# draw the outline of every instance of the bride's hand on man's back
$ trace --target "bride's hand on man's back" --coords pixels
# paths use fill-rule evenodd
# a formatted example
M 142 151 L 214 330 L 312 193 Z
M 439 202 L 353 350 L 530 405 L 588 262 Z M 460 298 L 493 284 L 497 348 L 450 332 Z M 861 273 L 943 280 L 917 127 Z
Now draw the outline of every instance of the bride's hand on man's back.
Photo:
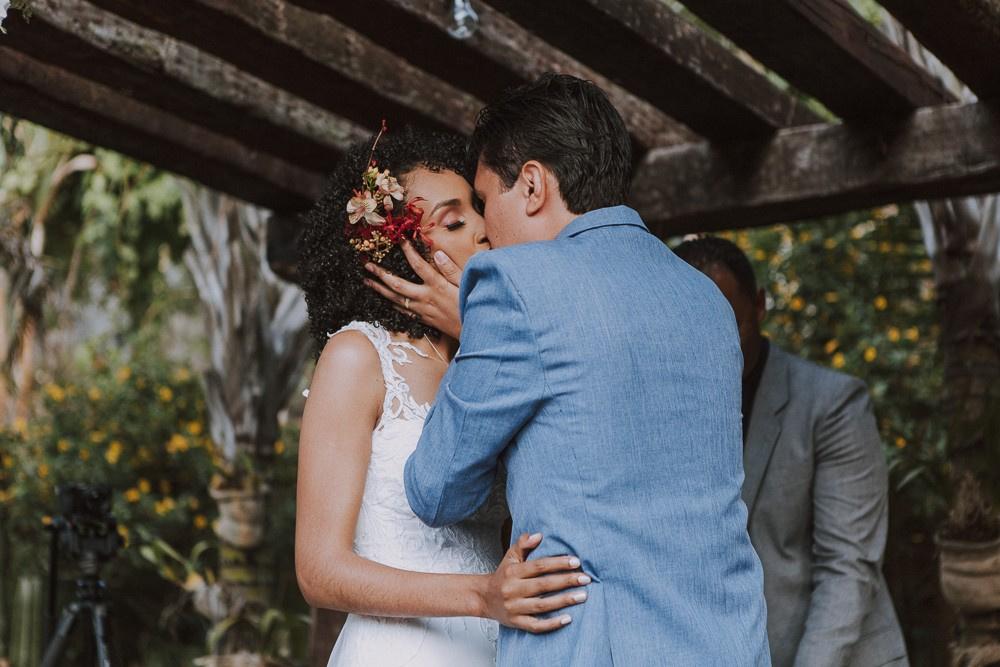
M 537 616 L 584 603 L 588 594 L 581 588 L 591 582 L 591 578 L 581 571 L 579 559 L 573 556 L 551 557 L 528 561 L 526 556 L 542 542 L 541 534 L 523 534 L 507 552 L 494 574 L 487 576 L 485 588 L 482 592 L 484 615 L 506 626 L 534 633 L 545 633 L 564 627 L 572 620 L 567 613 L 544 619 Z

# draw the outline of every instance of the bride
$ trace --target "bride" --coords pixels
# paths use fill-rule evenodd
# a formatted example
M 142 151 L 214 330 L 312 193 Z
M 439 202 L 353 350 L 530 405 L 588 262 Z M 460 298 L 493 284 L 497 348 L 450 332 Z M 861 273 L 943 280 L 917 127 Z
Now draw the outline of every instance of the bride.
M 403 486 L 403 465 L 416 446 L 426 414 L 458 342 L 407 315 L 364 286 L 366 263 L 375 262 L 401 277 L 417 282 L 399 243 L 427 254 L 442 249 L 459 268 L 475 253 L 489 248 L 481 215 L 475 209 L 470 185 L 462 175 L 464 144 L 460 137 L 405 129 L 350 151 L 335 170 L 325 193 L 305 217 L 299 271 L 308 306 L 312 333 L 322 349 L 314 372 L 302 422 L 298 465 L 295 566 L 301 592 L 312 606 L 351 612 L 329 659 L 329 666 L 379 665 L 465 667 L 495 664 L 497 623 L 531 632 L 550 632 L 564 626 L 570 616 L 554 612 L 586 600 L 577 557 L 566 556 L 527 561 L 527 554 L 541 543 L 542 535 L 522 535 L 504 556 L 501 530 L 507 515 L 501 482 L 485 505 L 467 522 L 441 529 L 428 528 L 410 511 Z

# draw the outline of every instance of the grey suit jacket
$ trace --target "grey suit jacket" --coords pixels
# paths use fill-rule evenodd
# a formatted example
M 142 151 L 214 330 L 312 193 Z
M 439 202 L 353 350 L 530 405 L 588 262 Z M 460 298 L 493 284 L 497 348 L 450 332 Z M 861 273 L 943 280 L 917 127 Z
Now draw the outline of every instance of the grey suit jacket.
M 749 534 L 763 565 L 769 640 L 774 667 L 873 666 L 906 663 L 906 649 L 881 569 L 887 530 L 887 471 L 867 388 L 861 380 L 820 367 L 789 354 L 772 344 L 753 407 L 744 454 L 745 481 L 742 494 L 749 511 Z

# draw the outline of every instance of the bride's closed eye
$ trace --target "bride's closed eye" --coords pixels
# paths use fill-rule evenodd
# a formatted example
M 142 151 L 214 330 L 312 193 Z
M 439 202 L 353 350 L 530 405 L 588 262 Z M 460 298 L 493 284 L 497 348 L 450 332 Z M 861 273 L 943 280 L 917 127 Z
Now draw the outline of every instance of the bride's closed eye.
M 446 229 L 451 232 L 456 231 L 460 229 L 466 225 L 465 219 L 461 219 L 454 222 L 445 225 Z

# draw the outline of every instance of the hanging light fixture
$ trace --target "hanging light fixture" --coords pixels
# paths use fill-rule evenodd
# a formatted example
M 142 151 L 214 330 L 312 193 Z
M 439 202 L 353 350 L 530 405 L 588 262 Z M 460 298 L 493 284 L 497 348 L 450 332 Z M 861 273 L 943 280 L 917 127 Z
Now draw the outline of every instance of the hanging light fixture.
M 479 18 L 477 13 L 473 8 L 469 0 L 453 0 L 452 5 L 452 24 L 448 29 L 448 33 L 453 39 L 464 40 L 469 39 L 478 30 Z

